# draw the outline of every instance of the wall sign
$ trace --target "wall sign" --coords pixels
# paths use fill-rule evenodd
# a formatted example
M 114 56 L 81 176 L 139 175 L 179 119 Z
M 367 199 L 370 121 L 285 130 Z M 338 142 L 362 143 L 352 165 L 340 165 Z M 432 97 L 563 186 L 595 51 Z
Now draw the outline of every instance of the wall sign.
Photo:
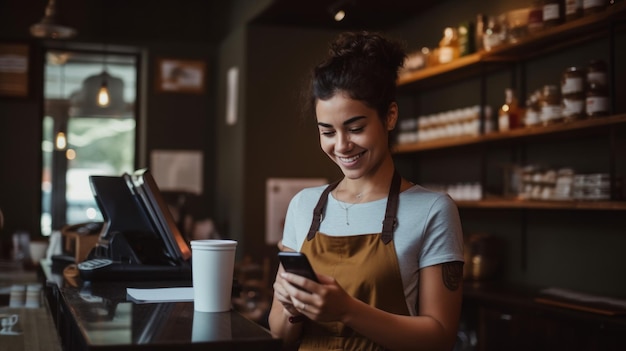
M 26 44 L 16 44 L 0 43 L 0 96 L 15 97 L 27 97 L 29 92 L 29 46 Z
M 156 85 L 157 91 L 162 92 L 200 93 L 204 93 L 206 82 L 206 63 L 201 60 L 160 59 L 158 59 L 157 64 Z
M 266 181 L 266 225 L 265 242 L 269 245 L 276 245 L 282 238 L 287 209 L 292 198 L 301 190 L 307 187 L 311 187 L 323 185 L 329 182 L 324 178 L 268 178 Z
M 151 171 L 160 189 L 167 191 L 185 191 L 193 194 L 200 195 L 203 193 L 203 155 L 202 151 L 196 150 L 154 150 L 151 154 Z

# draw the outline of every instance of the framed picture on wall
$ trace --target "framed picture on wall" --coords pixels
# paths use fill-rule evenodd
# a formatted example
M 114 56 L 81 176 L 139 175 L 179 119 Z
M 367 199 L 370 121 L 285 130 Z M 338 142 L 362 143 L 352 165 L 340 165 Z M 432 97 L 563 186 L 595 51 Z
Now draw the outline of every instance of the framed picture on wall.
M 0 43 L 0 97 L 27 97 L 29 94 L 29 68 L 30 62 L 29 58 L 30 52 L 29 44 L 17 43 Z
M 199 94 L 204 93 L 206 82 L 206 63 L 202 60 L 189 60 L 162 58 L 157 60 L 156 88 L 158 92 L 194 93 Z

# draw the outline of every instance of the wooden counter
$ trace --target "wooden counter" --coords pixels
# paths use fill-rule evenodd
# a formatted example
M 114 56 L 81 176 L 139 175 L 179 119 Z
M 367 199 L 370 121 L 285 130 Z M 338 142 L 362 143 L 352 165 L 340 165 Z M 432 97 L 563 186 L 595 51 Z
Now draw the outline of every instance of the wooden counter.
M 9 315 L 18 315 L 18 322 L 11 328 L 11 332 L 16 332 L 6 335 L 0 333 L 0 351 L 61 351 L 61 344 L 55 328 L 55 324 L 46 301 L 42 301 L 41 306 L 36 308 L 16 307 L 10 307 L 10 287 L 14 284 L 25 285 L 38 283 L 37 272 L 34 267 L 25 268 L 23 263 L 18 261 L 6 261 L 0 260 L 0 316 L 5 317 Z

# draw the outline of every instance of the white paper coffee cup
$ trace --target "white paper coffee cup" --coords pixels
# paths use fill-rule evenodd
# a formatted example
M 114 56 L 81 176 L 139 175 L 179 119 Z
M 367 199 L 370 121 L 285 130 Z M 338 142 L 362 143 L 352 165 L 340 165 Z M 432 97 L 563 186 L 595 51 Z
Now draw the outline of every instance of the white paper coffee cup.
M 191 240 L 192 256 L 192 274 L 194 293 L 194 310 L 204 312 L 222 312 L 230 310 L 236 246 L 237 242 L 233 240 L 220 240 L 213 239 L 209 240 Z
M 231 313 L 213 313 L 194 311 L 192 329 L 192 342 L 207 342 L 223 340 L 232 340 L 231 321 Z

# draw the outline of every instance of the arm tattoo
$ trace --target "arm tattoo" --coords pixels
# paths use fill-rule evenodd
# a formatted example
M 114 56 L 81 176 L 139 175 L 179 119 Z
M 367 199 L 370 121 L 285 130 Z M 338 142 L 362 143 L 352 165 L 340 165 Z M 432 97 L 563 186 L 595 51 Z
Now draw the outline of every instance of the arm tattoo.
M 462 280 L 463 274 L 463 262 L 456 261 L 452 262 L 442 263 L 442 277 L 444 285 L 451 291 L 454 291 L 458 289 Z

